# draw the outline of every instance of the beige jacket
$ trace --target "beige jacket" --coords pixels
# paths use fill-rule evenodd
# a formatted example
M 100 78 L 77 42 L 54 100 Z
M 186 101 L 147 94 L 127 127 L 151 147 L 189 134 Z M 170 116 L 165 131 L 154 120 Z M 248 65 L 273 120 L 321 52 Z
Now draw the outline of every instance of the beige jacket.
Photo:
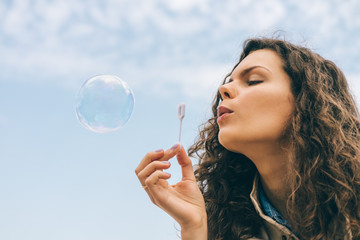
M 257 239 L 266 240 L 299 240 L 299 238 L 286 227 L 278 223 L 274 220 L 268 216 L 263 213 L 258 196 L 258 176 L 256 176 L 254 180 L 253 188 L 251 193 L 250 196 L 252 202 L 256 210 L 262 219 L 263 218 L 265 221 L 265 226 L 261 229 L 261 233 L 257 237 L 253 238 L 250 239 L 253 240 Z M 348 236 L 340 236 L 335 239 L 348 240 L 352 239 L 351 237 L 351 233 L 350 233 L 346 235 Z

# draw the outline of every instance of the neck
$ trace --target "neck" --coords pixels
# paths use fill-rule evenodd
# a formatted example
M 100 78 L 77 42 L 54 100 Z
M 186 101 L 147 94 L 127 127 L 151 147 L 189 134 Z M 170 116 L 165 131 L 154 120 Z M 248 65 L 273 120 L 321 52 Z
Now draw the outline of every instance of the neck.
M 288 215 L 286 209 L 286 203 L 289 195 L 290 189 L 287 179 L 288 170 L 288 166 L 289 160 L 285 150 L 280 147 L 268 146 L 270 147 L 257 147 L 256 151 L 252 151 L 253 154 L 249 154 L 247 155 L 252 161 L 256 166 L 260 176 L 260 180 L 264 190 L 269 200 L 272 204 L 279 212 L 284 218 L 288 220 Z
M 286 178 L 284 178 L 280 176 L 279 177 L 263 175 L 260 172 L 260 180 L 263 187 L 265 193 L 267 197 L 273 206 L 278 210 L 282 217 L 289 221 L 288 214 L 286 208 L 286 204 L 289 194 L 289 188 L 287 184 Z

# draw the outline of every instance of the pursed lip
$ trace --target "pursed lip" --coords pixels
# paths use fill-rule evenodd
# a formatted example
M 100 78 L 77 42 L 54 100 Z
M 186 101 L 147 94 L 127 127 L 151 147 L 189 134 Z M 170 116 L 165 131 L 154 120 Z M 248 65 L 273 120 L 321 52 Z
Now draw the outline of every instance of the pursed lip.
M 218 119 L 219 118 L 220 118 L 226 114 L 226 115 L 231 113 L 234 112 L 230 109 L 224 106 L 219 106 L 217 110 Z

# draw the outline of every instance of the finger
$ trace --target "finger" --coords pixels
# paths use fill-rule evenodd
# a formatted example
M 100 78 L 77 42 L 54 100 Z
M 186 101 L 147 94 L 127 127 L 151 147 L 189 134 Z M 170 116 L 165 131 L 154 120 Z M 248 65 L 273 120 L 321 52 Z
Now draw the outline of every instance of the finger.
M 154 204 L 158 205 L 158 200 L 159 197 L 163 197 L 163 193 L 159 187 L 161 185 L 164 189 L 164 190 L 168 187 L 168 183 L 169 182 L 165 181 L 171 177 L 170 173 L 167 173 L 160 170 L 158 170 L 151 174 L 145 181 L 145 189 L 149 197 Z
M 164 156 L 160 159 L 158 160 L 165 161 L 166 161 L 174 157 L 178 152 L 180 148 L 180 144 L 176 144 L 174 145 L 170 148 L 164 152 Z
M 156 170 L 155 172 L 148 177 L 145 181 L 145 186 L 147 186 L 150 191 L 154 189 L 158 184 L 160 180 L 165 180 L 169 179 L 171 176 L 171 174 L 169 173 L 164 172 L 160 170 Z M 164 182 L 167 183 L 166 181 Z
M 137 174 L 141 171 L 151 162 L 156 160 L 161 161 L 166 161 L 173 157 L 177 154 L 180 145 L 178 144 L 176 144 L 164 152 L 162 149 L 147 153 L 140 163 L 138 167 L 135 169 L 135 173 Z
M 164 156 L 164 150 L 162 149 L 158 149 L 160 150 L 153 151 L 146 154 L 144 158 L 143 158 L 138 166 L 135 170 L 136 176 L 140 172 L 150 163 L 155 160 L 159 159 Z
M 153 173 L 157 170 L 160 170 L 167 169 L 171 166 L 170 162 L 166 161 L 154 161 L 149 164 L 140 172 L 137 175 L 142 185 L 145 185 L 145 180 Z
M 192 163 L 190 159 L 186 153 L 182 145 L 177 155 L 177 159 L 179 164 L 181 167 L 182 171 L 182 175 L 183 179 L 188 179 L 196 181 L 196 180 L 193 169 Z

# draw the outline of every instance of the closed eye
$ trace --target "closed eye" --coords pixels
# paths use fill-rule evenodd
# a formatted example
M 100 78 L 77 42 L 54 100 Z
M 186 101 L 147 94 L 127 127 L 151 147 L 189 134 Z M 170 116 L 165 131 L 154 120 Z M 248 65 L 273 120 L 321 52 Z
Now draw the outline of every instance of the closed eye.
M 251 80 L 253 81 L 249 81 L 247 82 L 249 86 L 255 85 L 264 82 L 261 80 Z

